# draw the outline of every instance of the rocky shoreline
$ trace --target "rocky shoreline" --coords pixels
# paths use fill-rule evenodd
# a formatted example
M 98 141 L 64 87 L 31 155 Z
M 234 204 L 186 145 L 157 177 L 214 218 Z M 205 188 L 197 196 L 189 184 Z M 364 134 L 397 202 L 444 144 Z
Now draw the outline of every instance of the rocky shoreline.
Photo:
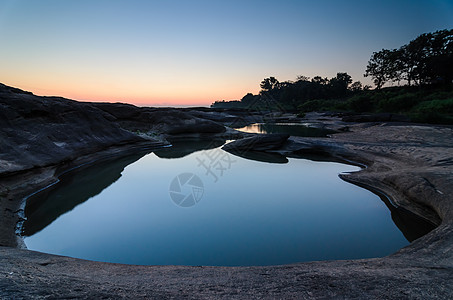
M 0 225 L 0 298 L 12 298 L 16 299 L 73 297 L 78 298 L 229 298 L 405 298 L 424 299 L 452 298 L 453 258 L 453 186 L 453 127 L 384 122 L 344 123 L 339 117 L 314 114 L 307 116 L 305 121 L 344 131 L 325 138 L 280 137 L 285 139 L 253 143 L 261 152 L 291 157 L 301 157 L 314 154 L 327 156 L 331 159 L 348 160 L 367 165 L 362 171 L 341 176 L 354 184 L 385 193 L 396 207 L 415 213 L 439 227 L 392 255 L 383 258 L 341 261 L 326 261 L 264 267 L 195 267 L 173 266 L 136 266 L 95 262 L 41 253 L 20 249 L 21 244 L 15 233 L 23 197 L 54 182 L 62 172 L 81 165 L 133 153 L 156 150 L 176 138 L 197 137 L 230 139 L 251 136 L 236 132 L 227 126 L 257 122 L 269 117 L 239 112 L 203 109 L 170 109 L 140 108 L 125 104 L 84 103 L 60 98 L 38 97 L 25 92 L 0 85 Z M 289 120 L 296 117 L 288 114 L 277 118 Z

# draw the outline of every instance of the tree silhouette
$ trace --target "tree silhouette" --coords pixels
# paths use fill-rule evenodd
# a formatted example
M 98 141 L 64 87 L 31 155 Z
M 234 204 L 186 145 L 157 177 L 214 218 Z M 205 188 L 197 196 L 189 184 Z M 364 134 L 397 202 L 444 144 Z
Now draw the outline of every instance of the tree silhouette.
M 312 78 L 312 82 L 315 83 L 317 83 L 322 85 L 326 85 L 330 82 L 329 81 L 326 76 L 326 78 L 324 78 L 320 77 L 322 76 L 316 76 Z
M 262 91 L 266 92 L 271 91 L 278 86 L 279 82 L 276 78 L 271 76 L 272 77 L 266 78 L 261 82 L 260 86 L 262 90 Z
M 349 88 L 350 90 L 354 92 L 363 90 L 363 87 L 361 82 L 359 81 L 355 81 L 354 84 L 353 82 Z
M 388 73 L 388 66 L 390 62 L 390 50 L 383 49 L 378 52 L 373 52 L 373 53 L 368 63 L 364 76 L 365 77 L 371 76 L 375 85 L 378 90 L 389 80 Z
M 385 49 L 373 53 L 368 63 L 364 76 L 371 76 L 378 90 L 388 81 L 400 82 L 401 80 L 405 80 L 409 86 L 413 84 L 419 85 L 436 83 L 451 84 L 453 79 L 453 29 L 451 30 L 442 30 L 431 33 L 426 33 L 421 35 L 398 49 L 389 50 Z

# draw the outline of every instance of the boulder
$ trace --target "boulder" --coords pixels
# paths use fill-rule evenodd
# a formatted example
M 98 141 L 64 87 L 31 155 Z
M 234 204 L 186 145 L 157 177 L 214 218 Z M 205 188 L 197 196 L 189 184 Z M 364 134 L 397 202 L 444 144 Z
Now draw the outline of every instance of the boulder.
M 289 138 L 289 134 L 262 134 L 251 137 L 240 139 L 225 145 L 221 148 L 227 151 L 262 151 L 275 150 L 281 148 Z

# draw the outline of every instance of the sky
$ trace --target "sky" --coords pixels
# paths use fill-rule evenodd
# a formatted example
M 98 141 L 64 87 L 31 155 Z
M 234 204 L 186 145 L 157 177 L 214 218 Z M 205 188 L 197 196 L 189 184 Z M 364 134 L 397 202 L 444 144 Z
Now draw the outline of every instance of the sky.
M 355 1 L 321 0 L 317 1 L 293 0 L 270 1 L 266 0 L 189 0 L 185 1 L 171 0 L 81 0 L 73 1 L 51 0 L 0 0 L 0 82 L 42 95 L 56 95 L 78 100 L 91 101 L 125 102 L 140 105 L 171 106 L 206 106 L 217 100 L 241 99 L 248 92 L 259 93 L 259 83 L 266 77 L 274 76 L 281 81 L 294 80 L 298 75 L 332 77 L 338 72 L 346 72 L 364 84 L 371 84 L 371 80 L 362 76 L 373 51 L 398 48 L 423 33 L 453 28 L 453 0 L 411 0 Z

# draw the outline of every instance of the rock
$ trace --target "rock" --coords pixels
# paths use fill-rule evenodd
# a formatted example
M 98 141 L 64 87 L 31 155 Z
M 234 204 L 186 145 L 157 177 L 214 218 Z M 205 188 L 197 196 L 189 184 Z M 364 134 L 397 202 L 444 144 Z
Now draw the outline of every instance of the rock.
M 230 153 L 237 156 L 242 157 L 249 160 L 253 160 L 261 162 L 273 163 L 278 164 L 285 164 L 289 162 L 289 160 L 285 156 L 278 153 L 272 153 L 260 151 L 238 151 L 226 150 Z
M 218 123 L 208 120 L 198 119 L 194 119 L 184 120 L 177 120 L 180 122 L 167 123 L 167 127 L 164 133 L 173 135 L 177 134 L 198 133 L 222 133 L 226 130 L 224 126 Z
M 221 148 L 227 151 L 263 151 L 279 149 L 284 143 L 288 140 L 289 136 L 288 134 L 261 134 L 255 136 L 234 141 Z
M 93 103 L 91 104 L 109 114 L 120 127 L 133 132 L 156 132 L 173 135 L 200 133 L 205 133 L 212 134 L 225 132 L 225 127 L 220 123 L 207 118 L 201 118 L 210 114 L 201 112 L 197 113 L 174 108 L 161 108 L 137 107 L 129 104 L 113 103 Z
M 171 147 L 159 150 L 154 151 L 155 155 L 161 158 L 180 158 L 188 155 L 197 151 L 217 148 L 221 146 L 225 143 L 225 139 L 198 139 L 200 138 L 192 139 L 185 138 L 180 140 L 170 140 Z
M 137 107 L 133 105 L 120 103 L 99 103 L 79 102 L 58 97 L 40 97 L 27 92 L 0 84 L 0 175 L 58 163 L 74 159 L 82 155 L 95 152 L 112 146 L 133 143 L 160 143 L 152 138 L 153 134 L 158 133 L 173 135 L 196 134 L 213 134 L 224 133 L 226 129 L 222 124 L 209 119 L 202 119 L 209 113 L 202 113 L 197 117 L 182 109 Z
M 143 138 L 125 130 L 105 117 L 105 113 L 90 104 L 56 97 L 41 97 L 11 90 L 2 86 L 0 90 L 0 175 L 58 163 L 67 160 L 71 160 L 81 155 L 101 150 L 111 146 L 129 143 L 146 142 Z

